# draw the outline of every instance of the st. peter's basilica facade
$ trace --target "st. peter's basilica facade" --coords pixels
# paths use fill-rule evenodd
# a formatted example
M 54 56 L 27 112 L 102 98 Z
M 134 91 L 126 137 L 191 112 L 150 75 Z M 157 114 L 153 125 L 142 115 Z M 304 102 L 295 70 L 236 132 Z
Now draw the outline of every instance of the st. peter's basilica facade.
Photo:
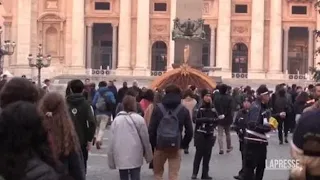
M 50 54 L 52 58 L 51 67 L 46 70 L 52 77 L 60 74 L 93 73 L 100 68 L 106 72 L 119 75 L 140 76 L 156 76 L 170 69 L 174 61 L 174 44 L 171 35 L 177 7 L 176 0 L 2 0 L 4 38 L 16 41 L 17 45 L 15 55 L 4 58 L 4 67 L 16 75 L 33 73 L 29 68 L 27 58 L 30 53 L 36 54 L 38 45 L 43 43 L 43 54 Z M 222 69 L 213 74 L 227 78 L 271 79 L 292 78 L 292 74 L 299 74 L 304 77 L 310 66 L 314 66 L 320 59 L 314 56 L 314 49 L 320 45 L 315 39 L 313 35 L 314 30 L 320 29 L 320 16 L 314 7 L 315 0 L 203 0 L 203 18 L 205 22 L 206 41 L 204 43 L 202 61 L 204 66 L 217 67 Z

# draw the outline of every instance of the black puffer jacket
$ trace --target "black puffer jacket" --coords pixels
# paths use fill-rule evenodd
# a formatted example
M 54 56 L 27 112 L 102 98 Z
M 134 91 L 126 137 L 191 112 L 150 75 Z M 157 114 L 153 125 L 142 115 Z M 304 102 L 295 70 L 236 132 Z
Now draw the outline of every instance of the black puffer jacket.
M 21 180 L 58 180 L 59 178 L 58 174 L 56 173 L 54 169 L 42 161 L 38 158 L 34 158 L 30 160 L 29 161 L 27 165 L 25 177 Z
M 194 120 L 193 120 L 196 125 L 195 126 L 194 143 L 196 147 L 199 147 L 205 145 L 206 147 L 209 146 L 214 146 L 215 141 L 216 137 L 214 135 L 214 130 L 215 128 L 218 124 L 218 116 L 215 109 L 213 108 L 212 104 L 208 104 L 203 102 L 202 103 L 197 110 L 196 108 L 194 112 L 195 116 Z

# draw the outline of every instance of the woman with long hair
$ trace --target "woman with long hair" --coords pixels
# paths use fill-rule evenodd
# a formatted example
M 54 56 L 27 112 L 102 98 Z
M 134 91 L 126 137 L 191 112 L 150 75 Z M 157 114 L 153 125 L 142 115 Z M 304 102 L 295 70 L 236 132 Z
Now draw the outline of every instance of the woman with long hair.
M 21 101 L 17 101 L 9 104 L 4 108 L 2 110 L 0 117 L 0 140 L 1 144 L 0 149 L 0 176 L 7 180 L 59 180 L 58 176 L 55 170 L 57 166 L 58 162 L 54 157 L 48 143 L 47 134 L 41 123 L 41 117 L 38 115 L 36 106 L 33 103 Z
M 43 127 L 47 130 L 49 142 L 54 154 L 65 166 L 68 171 L 69 175 L 76 180 L 85 180 L 85 170 L 80 147 L 75 129 L 72 121 L 69 115 L 66 103 L 63 96 L 57 93 L 53 92 L 48 92 L 42 99 L 39 103 L 39 112 L 43 119 Z

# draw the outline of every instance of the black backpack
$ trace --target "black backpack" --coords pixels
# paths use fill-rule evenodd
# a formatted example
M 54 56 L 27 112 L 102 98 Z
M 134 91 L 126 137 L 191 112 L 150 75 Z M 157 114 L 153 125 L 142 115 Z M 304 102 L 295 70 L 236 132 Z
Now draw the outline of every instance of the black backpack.
M 91 125 L 88 118 L 89 118 L 89 114 L 91 110 L 92 112 L 90 105 L 87 103 L 81 103 L 77 105 L 69 104 L 69 112 L 79 139 L 80 145 L 83 145 L 90 141 L 91 131 L 90 127 Z
M 159 149 L 166 148 L 180 148 L 181 139 L 180 122 L 177 116 L 177 115 L 182 108 L 183 107 L 181 104 L 173 110 L 166 110 L 166 109 L 163 104 L 159 103 L 158 106 L 160 109 L 163 115 L 162 119 L 161 119 L 157 129 L 157 148 L 161 148 Z

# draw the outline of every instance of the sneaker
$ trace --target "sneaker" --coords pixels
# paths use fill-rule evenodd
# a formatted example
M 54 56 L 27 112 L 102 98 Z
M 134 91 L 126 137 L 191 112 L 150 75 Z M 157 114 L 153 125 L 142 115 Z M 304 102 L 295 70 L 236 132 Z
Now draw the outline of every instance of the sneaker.
M 280 141 L 279 144 L 282 145 L 283 143 L 283 141 Z
M 239 180 L 241 178 L 238 176 L 233 176 L 235 180 L 236 179 Z
M 201 179 L 204 180 L 212 180 L 213 178 L 209 176 L 202 176 Z
M 189 154 L 189 150 L 188 149 L 184 149 L 184 154 Z
M 227 153 L 230 153 L 233 149 L 233 147 L 231 147 L 227 149 Z
M 191 177 L 191 179 L 197 179 L 197 175 L 194 175 L 194 173 Z
M 288 141 L 289 140 L 285 139 L 285 143 L 288 143 Z
M 97 141 L 96 143 L 96 147 L 98 150 L 101 149 L 102 143 L 101 141 Z
M 225 151 L 221 150 L 219 152 L 220 155 L 224 154 L 224 152 Z

